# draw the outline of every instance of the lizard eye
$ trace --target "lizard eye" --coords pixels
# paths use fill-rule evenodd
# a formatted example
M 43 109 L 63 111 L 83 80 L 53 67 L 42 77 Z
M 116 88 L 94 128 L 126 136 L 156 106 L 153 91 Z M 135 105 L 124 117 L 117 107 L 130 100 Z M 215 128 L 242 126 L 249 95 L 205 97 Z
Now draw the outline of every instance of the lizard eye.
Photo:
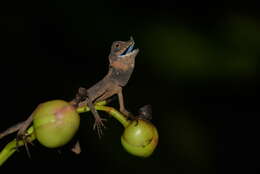
M 119 51 L 120 49 L 120 44 L 119 43 L 115 43 L 113 47 L 115 48 L 113 48 L 115 52 Z

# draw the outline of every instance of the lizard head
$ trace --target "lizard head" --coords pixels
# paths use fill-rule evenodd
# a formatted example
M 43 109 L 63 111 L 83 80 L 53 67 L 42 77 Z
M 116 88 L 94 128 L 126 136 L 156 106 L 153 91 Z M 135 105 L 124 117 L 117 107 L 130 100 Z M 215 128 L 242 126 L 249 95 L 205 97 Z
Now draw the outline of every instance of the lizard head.
M 129 41 L 117 41 L 113 42 L 111 49 L 111 51 L 109 57 L 109 63 L 110 61 L 109 67 L 110 75 L 111 79 L 119 85 L 121 86 L 125 86 L 130 78 L 134 68 L 135 64 L 135 58 L 139 51 L 139 49 L 134 49 L 134 45 L 135 43 L 132 37 L 131 36 Z
M 122 59 L 128 57 L 133 56 L 135 57 L 139 51 L 138 49 L 133 49 L 134 47 L 135 42 L 134 41 L 132 37 L 131 36 L 129 41 L 117 41 L 113 42 L 111 49 L 110 56 L 110 57 L 114 57 L 114 58 L 116 57 L 121 59 L 122 57 Z

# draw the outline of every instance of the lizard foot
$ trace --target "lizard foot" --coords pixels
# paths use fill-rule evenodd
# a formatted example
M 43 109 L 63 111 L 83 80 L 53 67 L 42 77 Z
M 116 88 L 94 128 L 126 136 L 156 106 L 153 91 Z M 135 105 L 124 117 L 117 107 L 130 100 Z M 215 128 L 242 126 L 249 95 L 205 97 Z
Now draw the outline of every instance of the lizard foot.
M 19 149 L 18 149 L 20 145 L 19 146 L 19 141 L 23 141 L 24 145 L 25 146 L 28 157 L 31 158 L 31 155 L 28 147 L 28 143 L 32 144 L 33 145 L 33 143 L 31 143 L 28 139 L 28 135 L 25 133 L 18 132 L 17 134 L 16 141 L 16 150 L 19 151 Z
M 121 109 L 120 111 L 123 115 L 129 119 L 131 119 L 135 120 L 136 118 L 133 114 L 125 109 Z
M 102 133 L 102 128 L 105 128 L 105 126 L 103 122 L 104 121 L 106 121 L 106 119 L 102 119 L 101 117 L 95 117 L 95 122 L 93 126 L 94 131 L 96 128 L 99 138 L 101 138 L 103 131 Z

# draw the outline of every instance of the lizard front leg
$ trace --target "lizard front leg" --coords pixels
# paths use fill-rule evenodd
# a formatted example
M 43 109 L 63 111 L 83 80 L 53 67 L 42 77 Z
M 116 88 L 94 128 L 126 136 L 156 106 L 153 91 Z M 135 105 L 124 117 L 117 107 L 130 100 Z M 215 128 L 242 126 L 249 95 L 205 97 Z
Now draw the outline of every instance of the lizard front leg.
M 101 96 L 97 99 L 97 101 L 101 101 L 106 99 L 116 94 L 118 95 L 119 102 L 120 112 L 122 112 L 125 116 L 129 116 L 130 114 L 130 112 L 129 112 L 125 109 L 123 96 L 122 91 L 122 87 L 118 86 L 119 85 L 115 85 L 113 86 L 109 88 L 111 89 L 109 89 Z
M 124 100 L 123 96 L 122 89 L 120 86 L 118 89 L 118 94 L 117 92 L 119 100 L 120 112 L 121 112 L 125 115 L 128 116 L 129 114 L 129 113 L 126 109 L 124 105 Z
M 97 131 L 100 138 L 102 134 L 102 127 L 105 127 L 102 121 L 104 120 L 99 115 L 93 104 L 87 89 L 81 87 L 80 89 L 79 87 L 78 94 L 77 93 L 76 97 L 73 102 L 70 102 L 73 104 L 77 106 L 78 105 L 80 106 L 86 104 L 90 109 L 95 119 L 95 122 L 93 126 L 93 129 L 97 129 Z M 83 99 L 84 99 L 84 101 L 80 101 Z
M 107 90 L 103 95 L 99 97 L 96 101 L 100 101 L 105 100 L 110 97 L 116 94 L 118 95 L 120 111 L 122 113 L 127 117 L 129 117 L 133 119 L 135 118 L 130 112 L 126 110 L 124 103 L 124 100 L 122 91 L 122 87 L 116 85 L 116 87 L 114 84 L 114 86 Z
M 90 110 L 94 116 L 95 120 L 95 122 L 93 126 L 94 131 L 96 129 L 98 133 L 98 136 L 101 137 L 102 133 L 102 127 L 105 128 L 105 124 L 104 126 L 103 121 L 106 119 L 102 119 L 95 108 L 92 102 L 89 98 L 86 98 L 86 102 L 88 106 L 90 109 Z
M 124 114 L 125 116 L 130 118 L 132 119 L 136 119 L 136 117 L 130 113 L 130 112 L 126 110 L 124 103 L 124 99 L 122 89 L 122 87 L 118 87 L 117 95 L 118 95 L 119 100 L 120 112 Z

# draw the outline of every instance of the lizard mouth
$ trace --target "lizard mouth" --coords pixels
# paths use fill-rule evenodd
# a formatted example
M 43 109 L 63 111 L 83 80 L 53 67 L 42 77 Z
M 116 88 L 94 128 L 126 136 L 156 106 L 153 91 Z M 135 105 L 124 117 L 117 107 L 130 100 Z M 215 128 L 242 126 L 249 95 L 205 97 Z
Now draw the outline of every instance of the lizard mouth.
M 139 49 L 134 49 L 134 42 L 130 45 L 129 46 L 129 47 L 125 49 L 125 51 L 119 55 L 121 56 L 121 57 L 133 54 L 137 52 L 138 50 Z

